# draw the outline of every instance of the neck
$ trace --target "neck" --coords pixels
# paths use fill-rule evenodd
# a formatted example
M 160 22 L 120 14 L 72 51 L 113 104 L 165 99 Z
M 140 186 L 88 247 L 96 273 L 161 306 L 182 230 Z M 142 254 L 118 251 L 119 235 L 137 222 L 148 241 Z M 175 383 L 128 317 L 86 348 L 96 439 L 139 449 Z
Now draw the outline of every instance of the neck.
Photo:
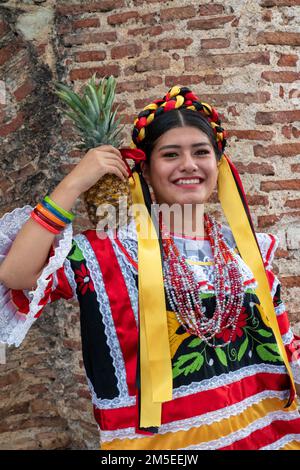
M 204 204 L 186 204 L 182 206 L 178 205 L 172 205 L 172 210 L 166 211 L 162 210 L 162 219 L 166 227 L 169 232 L 191 237 L 205 237 L 204 216 Z

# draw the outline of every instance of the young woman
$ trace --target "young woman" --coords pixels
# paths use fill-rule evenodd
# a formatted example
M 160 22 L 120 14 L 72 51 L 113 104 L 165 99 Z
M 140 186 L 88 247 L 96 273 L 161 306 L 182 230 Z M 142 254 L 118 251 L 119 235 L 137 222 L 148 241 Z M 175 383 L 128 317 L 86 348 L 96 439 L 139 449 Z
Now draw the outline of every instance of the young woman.
M 204 103 L 187 88 L 173 87 L 163 98 L 146 106 L 134 123 L 132 150 L 119 150 L 107 145 L 90 150 L 72 172 L 35 208 L 27 206 L 2 216 L 0 228 L 3 239 L 0 272 L 1 315 L 0 341 L 18 346 L 46 304 L 60 298 L 76 300 L 80 303 L 83 358 L 97 423 L 100 431 L 101 449 L 112 450 L 155 449 L 300 449 L 300 419 L 295 399 L 295 388 L 300 382 L 297 342 L 289 325 L 286 310 L 280 296 L 280 283 L 270 267 L 278 243 L 273 235 L 254 232 L 249 211 L 237 172 L 224 152 L 226 141 L 216 110 Z M 127 179 L 127 170 L 122 155 L 144 155 L 144 160 L 136 165 L 130 180 L 133 202 L 145 205 L 145 213 L 134 213 L 129 225 L 116 231 L 108 230 L 106 238 L 98 236 L 96 230 L 88 230 L 73 237 L 71 225 L 73 215 L 69 212 L 78 196 L 109 172 Z M 217 186 L 219 198 L 230 226 L 222 225 L 202 209 Z M 141 225 L 154 230 L 154 236 L 141 236 Z M 175 212 L 164 211 L 175 206 Z

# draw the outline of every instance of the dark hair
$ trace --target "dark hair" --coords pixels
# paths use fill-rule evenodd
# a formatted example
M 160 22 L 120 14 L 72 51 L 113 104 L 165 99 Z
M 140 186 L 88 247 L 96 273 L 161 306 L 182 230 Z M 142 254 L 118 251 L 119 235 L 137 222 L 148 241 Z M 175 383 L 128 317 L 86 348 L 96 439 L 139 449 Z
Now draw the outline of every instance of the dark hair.
M 149 162 L 153 149 L 158 138 L 170 129 L 183 127 L 186 126 L 194 127 L 205 133 L 208 137 L 214 149 L 217 161 L 218 159 L 219 161 L 223 153 L 219 150 L 214 132 L 210 124 L 206 118 L 199 113 L 185 108 L 178 109 L 174 109 L 164 113 L 154 119 L 145 129 L 145 138 L 140 142 L 139 147 L 146 153 L 147 161 Z

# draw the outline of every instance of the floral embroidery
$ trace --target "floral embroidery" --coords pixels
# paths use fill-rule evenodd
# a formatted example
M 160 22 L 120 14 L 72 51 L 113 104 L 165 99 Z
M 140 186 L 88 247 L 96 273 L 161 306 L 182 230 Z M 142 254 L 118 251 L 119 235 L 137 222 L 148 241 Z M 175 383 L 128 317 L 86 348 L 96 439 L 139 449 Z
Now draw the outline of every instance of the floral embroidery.
M 90 276 L 90 274 L 86 267 L 84 263 L 80 264 L 80 269 L 75 269 L 76 278 L 76 282 L 78 285 L 79 290 L 82 295 L 83 295 L 89 290 L 93 292 L 95 291 L 94 286 Z
M 198 337 L 190 335 L 187 338 L 183 336 L 181 341 L 177 341 L 178 349 L 172 353 L 173 363 L 173 379 L 176 379 L 177 386 L 185 384 L 191 381 L 197 380 L 197 375 L 201 368 L 201 374 L 207 378 L 224 372 L 224 368 L 235 370 L 248 365 L 255 359 L 255 362 L 282 363 L 282 361 L 274 335 L 271 329 L 265 326 L 261 318 L 259 307 L 259 301 L 253 290 L 250 289 L 245 292 L 245 299 L 244 306 L 238 321 L 237 328 L 230 343 L 225 348 L 219 347 L 230 338 L 231 331 L 230 327 L 224 330 L 215 336 L 215 347 L 210 347 Z M 207 296 L 203 300 L 207 302 L 207 308 L 212 307 L 215 301 L 213 295 Z M 176 335 L 180 337 L 180 325 L 177 321 L 177 326 Z

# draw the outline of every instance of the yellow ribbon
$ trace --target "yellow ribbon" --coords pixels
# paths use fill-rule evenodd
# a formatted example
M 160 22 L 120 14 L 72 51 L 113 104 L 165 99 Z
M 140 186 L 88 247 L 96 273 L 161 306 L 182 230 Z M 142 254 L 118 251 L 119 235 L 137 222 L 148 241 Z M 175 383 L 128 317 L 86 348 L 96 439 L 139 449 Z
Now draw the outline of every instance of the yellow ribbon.
M 262 318 L 266 325 L 272 329 L 275 336 L 280 353 L 286 367 L 291 380 L 292 385 L 295 391 L 295 386 L 291 369 L 278 324 L 269 285 L 262 258 L 259 250 L 248 219 L 234 178 L 228 162 L 223 154 L 219 165 L 218 186 L 218 195 L 223 210 L 231 229 L 239 251 L 243 259 L 251 270 L 258 284 L 257 293 L 261 306 L 260 310 Z
M 132 208 L 137 230 L 138 246 L 138 275 L 139 297 L 140 329 L 140 367 L 141 389 L 141 404 L 140 427 L 155 427 L 161 425 L 161 411 L 162 403 L 172 399 L 172 374 L 171 357 L 168 332 L 166 306 L 165 302 L 161 255 L 157 234 L 146 207 L 138 173 L 134 172 L 129 182 L 133 203 Z

